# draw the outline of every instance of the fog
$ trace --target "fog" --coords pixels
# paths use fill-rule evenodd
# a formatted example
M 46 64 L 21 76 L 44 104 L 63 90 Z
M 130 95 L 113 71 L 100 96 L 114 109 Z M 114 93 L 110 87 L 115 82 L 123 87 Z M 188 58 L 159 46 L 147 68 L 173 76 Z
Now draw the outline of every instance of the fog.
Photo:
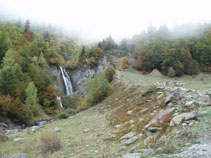
M 114 39 L 118 40 L 125 37 L 131 37 L 135 34 L 139 33 L 147 28 L 151 24 L 156 27 L 165 23 L 170 28 L 187 22 L 191 22 L 193 23 L 210 21 L 210 17 L 211 13 L 209 0 L 86 0 L 14 0 L 0 0 L 0 11 L 1 17 L 5 19 L 8 17 L 16 19 L 24 19 L 22 20 L 30 19 L 31 23 L 38 23 L 41 25 L 45 24 L 46 25 L 51 24 L 63 29 L 63 33 L 73 33 L 84 41 L 92 41 L 99 40 L 107 36 L 111 35 Z

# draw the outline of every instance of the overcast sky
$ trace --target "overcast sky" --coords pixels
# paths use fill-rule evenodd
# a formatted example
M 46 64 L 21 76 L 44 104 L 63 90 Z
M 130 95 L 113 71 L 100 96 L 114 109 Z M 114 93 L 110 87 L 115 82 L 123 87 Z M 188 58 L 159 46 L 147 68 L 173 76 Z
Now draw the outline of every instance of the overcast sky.
M 150 24 L 157 26 L 161 24 L 166 24 L 170 27 L 176 24 L 179 24 L 187 22 L 209 21 L 211 17 L 211 0 L 0 0 L 0 11 L 8 14 L 16 18 L 30 19 L 32 23 L 36 21 L 47 24 L 50 23 L 55 24 L 69 30 L 74 30 L 84 35 L 84 38 L 90 39 L 101 38 L 110 35 L 116 39 L 124 37 L 131 37 L 132 35 L 140 32 Z

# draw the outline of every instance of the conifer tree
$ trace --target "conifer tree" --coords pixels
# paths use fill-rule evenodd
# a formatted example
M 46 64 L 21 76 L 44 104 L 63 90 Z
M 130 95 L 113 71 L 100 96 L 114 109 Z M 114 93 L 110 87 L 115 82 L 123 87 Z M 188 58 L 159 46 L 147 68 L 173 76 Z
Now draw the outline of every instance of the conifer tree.
M 25 104 L 27 105 L 28 109 L 34 111 L 32 112 L 37 112 L 37 89 L 34 84 L 33 82 L 30 82 L 27 87 L 26 90 L 26 99 Z
M 22 71 L 20 69 L 20 67 L 15 61 L 12 55 L 12 51 L 10 50 L 9 49 L 6 53 L 5 57 L 3 59 L 2 69 L 0 71 L 0 91 L 7 95 L 8 94 L 12 95 L 10 96 L 15 96 L 17 91 L 18 76 L 20 76 L 20 74 L 18 72 Z

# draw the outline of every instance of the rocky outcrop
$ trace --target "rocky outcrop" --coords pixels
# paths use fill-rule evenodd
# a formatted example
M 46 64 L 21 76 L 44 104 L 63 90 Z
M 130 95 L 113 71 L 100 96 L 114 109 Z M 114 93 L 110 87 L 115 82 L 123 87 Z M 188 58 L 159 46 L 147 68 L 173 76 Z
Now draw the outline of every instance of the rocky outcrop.
M 170 126 L 178 125 L 182 123 L 184 121 L 185 121 L 189 120 L 194 119 L 203 115 L 207 113 L 206 112 L 200 111 L 192 111 L 194 112 L 184 113 L 183 113 L 174 117 L 171 121 L 170 124 Z
M 152 125 L 157 123 L 159 121 L 157 120 L 162 121 L 162 118 L 166 115 L 170 114 L 171 113 L 176 109 L 174 108 L 169 108 L 171 109 L 162 110 L 154 117 L 152 119 L 147 125 L 145 125 L 144 129 L 141 131 L 145 131 L 143 130 L 147 129 Z
M 50 68 L 50 72 L 53 76 L 54 87 L 59 91 L 64 93 L 65 95 L 65 90 L 62 77 L 61 72 L 59 68 L 60 67 L 54 66 L 56 65 L 51 65 Z
M 94 77 L 95 74 L 97 74 L 111 66 L 106 56 L 104 56 L 98 61 L 98 65 L 93 67 L 89 67 L 87 68 L 83 67 L 77 70 L 69 76 L 73 86 L 74 91 L 75 89 L 75 93 L 78 97 L 82 97 L 85 96 L 87 92 L 87 88 L 85 84 L 89 79 Z M 52 74 L 53 78 L 54 86 L 58 91 L 64 93 L 65 95 L 65 90 L 64 83 L 60 69 L 56 66 L 55 65 L 51 65 L 50 68 L 50 73 Z
M 87 91 L 87 88 L 85 84 L 89 79 L 94 77 L 94 75 L 99 73 L 111 66 L 106 56 L 103 57 L 103 58 L 99 60 L 98 65 L 98 66 L 86 68 L 83 67 L 81 68 L 71 75 L 71 78 L 73 86 L 76 91 L 76 93 L 75 93 L 78 97 L 82 97 L 86 95 Z

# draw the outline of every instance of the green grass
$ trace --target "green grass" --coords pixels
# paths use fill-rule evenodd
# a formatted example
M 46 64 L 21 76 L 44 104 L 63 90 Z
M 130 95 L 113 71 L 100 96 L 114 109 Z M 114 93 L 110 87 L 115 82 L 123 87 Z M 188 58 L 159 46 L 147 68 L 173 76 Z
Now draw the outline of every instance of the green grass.
M 104 123 L 106 123 L 106 119 L 104 114 L 99 113 L 93 108 L 90 109 L 79 113 L 75 115 L 70 118 L 63 120 L 58 120 L 48 124 L 43 128 L 42 128 L 34 134 L 30 135 L 31 134 L 26 134 L 20 137 L 24 139 L 24 143 L 14 143 L 12 138 L 6 142 L 0 142 L 0 156 L 2 152 L 7 154 L 20 153 L 27 153 L 30 158 L 37 158 L 41 157 L 39 148 L 40 142 L 40 136 L 47 134 L 54 134 L 58 136 L 62 143 L 62 149 L 53 153 L 49 155 L 50 158 L 71 157 L 77 158 L 94 157 L 102 157 L 103 154 L 117 152 L 119 148 L 119 144 L 111 145 L 113 143 L 104 141 L 108 136 L 107 134 L 110 129 L 108 126 L 105 130 L 99 127 Z M 55 127 L 58 127 L 62 129 L 61 132 L 54 132 Z M 104 132 L 106 133 L 98 138 L 96 134 L 100 132 Z M 83 131 L 84 128 L 88 128 L 91 130 L 85 134 Z M 106 144 L 107 146 L 106 150 L 102 150 L 101 147 Z M 85 155 L 83 154 L 87 152 L 91 154 Z M 95 152 L 97 149 L 98 153 Z M 74 154 L 74 156 L 70 155 Z
M 178 82 L 183 82 L 186 84 L 182 87 L 189 89 L 201 90 L 205 90 L 211 92 L 211 74 L 207 74 L 201 73 L 201 74 L 194 77 L 194 78 L 191 76 L 186 76 L 174 78 L 169 78 L 164 76 L 160 76 L 144 75 L 140 72 L 133 70 L 125 70 L 127 71 L 122 71 L 120 72 L 121 78 L 122 81 L 127 84 L 133 84 L 141 86 L 142 90 L 145 91 L 151 86 L 157 82 L 161 82 L 162 83 L 168 81 L 173 82 L 180 81 Z

